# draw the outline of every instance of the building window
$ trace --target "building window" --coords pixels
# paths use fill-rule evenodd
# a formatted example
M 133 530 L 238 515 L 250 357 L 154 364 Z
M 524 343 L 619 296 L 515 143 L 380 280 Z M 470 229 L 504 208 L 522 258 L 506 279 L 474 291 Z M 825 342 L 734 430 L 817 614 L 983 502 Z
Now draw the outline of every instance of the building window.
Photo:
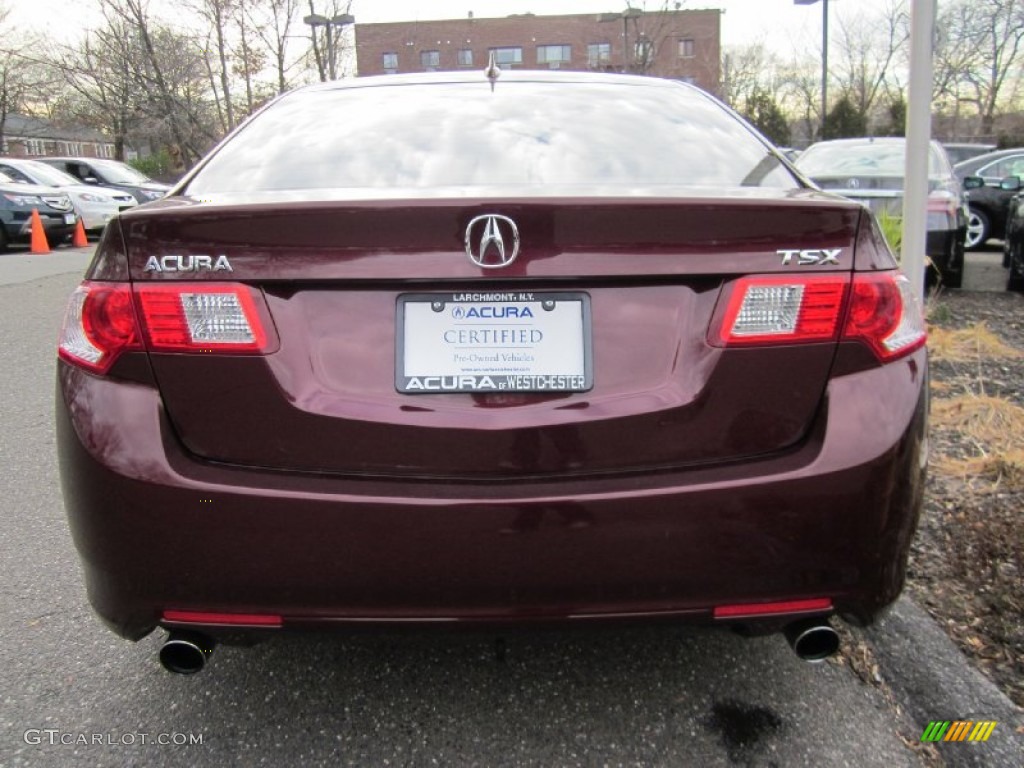
M 693 58 L 695 55 L 695 43 L 693 39 L 681 39 L 678 46 L 679 56 L 681 58 Z
M 594 43 L 587 46 L 588 66 L 592 68 L 604 67 L 611 63 L 611 47 L 610 43 Z
M 439 51 L 435 50 L 430 50 L 428 51 L 421 51 L 420 55 L 421 61 L 421 66 L 428 71 L 434 71 L 440 64 L 440 58 Z
M 497 65 L 509 67 L 522 64 L 522 47 L 504 47 L 502 48 L 494 48 L 490 50 L 494 54 Z
M 382 53 L 382 67 L 387 74 L 393 74 L 397 72 L 398 68 L 398 57 L 397 53 L 391 52 Z
M 37 156 L 45 154 L 45 146 L 43 141 L 38 139 L 28 139 L 26 142 L 26 146 L 27 154 Z
M 457 64 L 460 66 L 473 66 L 473 53 L 471 49 L 461 49 L 457 51 Z
M 571 45 L 543 45 L 537 47 L 537 64 L 546 64 L 552 68 L 557 68 L 561 65 L 569 62 L 571 57 Z

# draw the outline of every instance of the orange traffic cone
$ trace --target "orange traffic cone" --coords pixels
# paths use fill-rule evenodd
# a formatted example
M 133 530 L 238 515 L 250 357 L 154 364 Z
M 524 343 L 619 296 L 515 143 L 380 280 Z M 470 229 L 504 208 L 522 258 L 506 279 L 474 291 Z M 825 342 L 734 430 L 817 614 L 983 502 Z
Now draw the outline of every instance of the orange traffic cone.
M 33 208 L 31 216 L 31 231 L 30 252 L 33 254 L 43 254 L 50 253 L 50 249 L 42 222 L 37 209 Z
M 89 245 L 84 228 L 84 226 L 81 218 L 79 218 L 77 222 L 73 237 L 72 244 L 75 247 L 86 247 Z

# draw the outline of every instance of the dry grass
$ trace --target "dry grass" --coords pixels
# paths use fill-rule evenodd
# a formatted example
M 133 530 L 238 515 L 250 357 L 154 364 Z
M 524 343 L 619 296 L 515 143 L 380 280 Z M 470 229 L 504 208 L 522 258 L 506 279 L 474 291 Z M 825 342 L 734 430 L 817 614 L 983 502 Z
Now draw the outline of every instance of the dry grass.
M 929 328 L 928 345 L 931 356 L 936 360 L 943 360 L 951 362 L 973 362 L 983 357 L 1013 359 L 1022 357 L 1021 351 L 1005 343 L 987 327 L 983 321 L 967 328 L 954 330 L 933 326 Z
M 934 428 L 951 430 L 961 434 L 966 456 L 937 455 L 932 465 L 941 473 L 961 478 L 974 488 L 987 485 L 987 489 L 1024 487 L 1024 409 L 1008 400 L 985 395 L 983 382 L 979 380 L 979 394 L 967 394 L 955 397 L 940 397 L 950 391 L 949 385 L 933 382 L 932 392 L 935 397 L 932 404 L 931 420 Z M 984 359 L 1016 359 L 1024 356 L 1020 350 L 1005 343 L 982 322 L 957 331 L 935 326 L 929 329 L 929 349 L 933 359 L 956 363 L 978 363 Z

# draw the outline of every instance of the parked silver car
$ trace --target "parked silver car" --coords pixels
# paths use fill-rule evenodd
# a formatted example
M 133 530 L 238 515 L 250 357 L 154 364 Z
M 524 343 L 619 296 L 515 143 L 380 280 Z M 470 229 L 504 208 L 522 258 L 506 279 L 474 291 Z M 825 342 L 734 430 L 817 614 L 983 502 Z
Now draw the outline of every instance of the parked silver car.
M 845 139 L 821 142 L 811 145 L 796 161 L 796 166 L 822 188 L 861 202 L 878 216 L 902 217 L 906 139 L 897 137 Z M 946 287 L 961 287 L 967 220 L 966 199 L 941 144 L 933 140 L 930 144 L 929 164 L 928 230 L 926 252 Z M 930 279 L 937 277 L 930 272 Z

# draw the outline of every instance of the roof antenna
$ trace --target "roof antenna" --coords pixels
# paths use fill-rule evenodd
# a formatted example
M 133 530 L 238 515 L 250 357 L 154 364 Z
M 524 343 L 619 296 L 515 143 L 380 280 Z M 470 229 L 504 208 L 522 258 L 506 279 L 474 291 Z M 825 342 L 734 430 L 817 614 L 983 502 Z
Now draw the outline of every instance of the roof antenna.
M 497 64 L 495 51 L 491 50 L 489 54 L 489 61 L 484 73 L 490 82 L 492 92 L 494 91 L 497 80 L 500 75 L 502 70 Z

